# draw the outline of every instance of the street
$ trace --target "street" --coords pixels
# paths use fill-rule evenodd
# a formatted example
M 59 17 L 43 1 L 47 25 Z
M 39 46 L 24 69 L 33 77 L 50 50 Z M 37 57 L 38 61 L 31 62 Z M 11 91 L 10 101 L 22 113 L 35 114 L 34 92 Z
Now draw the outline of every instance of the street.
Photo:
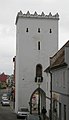
M 5 89 L 3 90 L 0 89 L 0 120 L 17 120 L 16 114 L 14 112 L 11 107 L 11 103 L 10 106 L 2 106 L 1 103 L 1 97 L 3 93 L 6 93 L 6 90 Z M 11 102 L 11 101 L 10 100 L 10 102 Z M 21 119 L 20 118 L 20 120 L 21 120 Z
M 11 108 L 10 106 L 2 106 L 0 102 L 0 120 L 17 120 L 16 114 L 14 112 Z M 39 120 L 37 116 L 30 115 L 29 120 Z M 18 119 L 21 120 L 23 119 Z
M 16 115 L 12 110 L 10 106 L 2 106 L 0 103 L 0 120 L 17 120 Z

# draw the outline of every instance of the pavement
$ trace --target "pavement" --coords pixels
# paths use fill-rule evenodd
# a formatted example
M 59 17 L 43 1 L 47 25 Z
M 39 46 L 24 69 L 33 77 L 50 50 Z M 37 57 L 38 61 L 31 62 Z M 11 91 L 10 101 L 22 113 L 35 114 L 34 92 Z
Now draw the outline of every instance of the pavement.
M 41 114 L 40 116 L 31 114 L 30 113 L 29 120 L 44 120 Z M 49 120 L 49 118 L 47 116 L 45 120 Z
M 13 101 L 10 101 L 10 106 L 13 111 L 14 111 L 14 106 L 13 108 L 14 104 L 13 106 Z

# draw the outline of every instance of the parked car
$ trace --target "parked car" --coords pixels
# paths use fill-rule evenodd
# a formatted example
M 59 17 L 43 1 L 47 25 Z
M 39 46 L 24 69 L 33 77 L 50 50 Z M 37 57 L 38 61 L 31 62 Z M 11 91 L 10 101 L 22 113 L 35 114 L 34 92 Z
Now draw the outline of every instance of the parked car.
M 21 117 L 27 120 L 28 120 L 29 115 L 29 111 L 28 108 L 22 107 L 19 109 L 18 108 L 17 114 L 17 118 L 20 118 Z
M 3 99 L 1 102 L 2 106 L 10 106 L 10 103 L 8 99 Z
M 2 100 L 7 99 L 8 99 L 7 93 L 4 93 L 2 96 Z

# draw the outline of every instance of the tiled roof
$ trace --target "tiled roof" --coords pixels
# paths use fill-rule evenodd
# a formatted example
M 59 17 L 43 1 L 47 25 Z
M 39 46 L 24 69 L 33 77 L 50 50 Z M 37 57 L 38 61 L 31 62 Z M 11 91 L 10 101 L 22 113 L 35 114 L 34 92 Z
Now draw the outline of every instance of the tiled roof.
M 56 54 L 52 57 L 50 57 L 50 67 L 53 67 L 64 64 L 65 62 L 65 58 L 64 60 L 65 56 L 65 47 L 69 47 L 69 41 L 67 41 L 67 42 Z
M 49 66 L 43 71 L 45 72 L 49 72 L 51 68 L 52 69 L 57 68 L 63 66 L 67 66 L 66 62 L 65 64 L 65 58 L 64 60 L 65 56 L 65 47 L 69 47 L 69 39 L 64 46 L 57 52 L 54 56 L 50 57 L 50 66 Z
M 1 74 L 0 75 L 0 81 L 2 82 L 6 82 L 6 81 L 8 77 L 8 76 L 3 73 Z

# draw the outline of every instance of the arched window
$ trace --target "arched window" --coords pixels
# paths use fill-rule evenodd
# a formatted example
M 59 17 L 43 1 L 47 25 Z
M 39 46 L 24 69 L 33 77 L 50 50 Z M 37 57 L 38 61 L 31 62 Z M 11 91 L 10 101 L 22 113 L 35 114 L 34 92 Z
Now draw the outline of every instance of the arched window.
M 43 82 L 42 71 L 42 65 L 41 64 L 37 64 L 36 67 L 36 73 L 35 82 Z
M 42 65 L 41 64 L 37 64 L 36 67 L 36 77 L 42 77 Z

